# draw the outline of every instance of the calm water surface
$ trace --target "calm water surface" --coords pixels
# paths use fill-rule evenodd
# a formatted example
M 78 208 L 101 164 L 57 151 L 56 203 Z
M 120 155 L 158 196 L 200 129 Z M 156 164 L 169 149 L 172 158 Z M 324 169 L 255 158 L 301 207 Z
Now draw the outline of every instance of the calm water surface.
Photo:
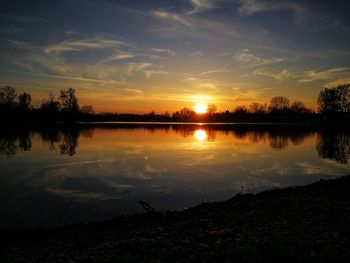
M 348 162 L 350 151 L 350 133 L 342 132 L 319 131 L 312 129 L 288 127 L 217 125 L 113 125 L 102 127 L 90 127 L 70 129 L 45 129 L 27 130 L 23 129 L 0 131 L 0 228 L 18 228 L 59 225 L 76 222 L 96 221 L 136 212 L 143 212 L 137 200 L 144 200 L 150 203 L 157 209 L 180 209 L 193 206 L 205 201 L 222 200 L 232 197 L 244 186 L 244 192 L 254 192 L 273 188 L 307 184 L 323 178 L 334 178 L 350 173 L 350 166 Z

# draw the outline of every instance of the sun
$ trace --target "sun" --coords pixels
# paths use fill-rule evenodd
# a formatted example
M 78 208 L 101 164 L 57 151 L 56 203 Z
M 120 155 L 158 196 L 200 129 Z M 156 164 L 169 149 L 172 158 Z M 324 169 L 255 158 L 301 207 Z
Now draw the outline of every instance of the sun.
M 198 114 L 203 114 L 207 112 L 207 105 L 202 104 L 198 104 L 200 105 L 196 105 L 194 108 L 194 111 Z

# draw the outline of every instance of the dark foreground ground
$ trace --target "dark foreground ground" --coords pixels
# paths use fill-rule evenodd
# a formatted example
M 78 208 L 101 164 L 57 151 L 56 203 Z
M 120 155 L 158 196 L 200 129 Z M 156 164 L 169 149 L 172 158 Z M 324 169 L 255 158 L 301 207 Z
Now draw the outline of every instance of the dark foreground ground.
M 238 195 L 225 202 L 207 203 L 182 212 L 169 212 L 130 216 L 102 223 L 69 226 L 52 229 L 1 233 L 0 242 L 0 262 L 7 262 L 283 262 L 350 262 L 350 175 L 339 179 L 318 182 L 307 186 L 268 191 L 254 195 L 252 194 Z

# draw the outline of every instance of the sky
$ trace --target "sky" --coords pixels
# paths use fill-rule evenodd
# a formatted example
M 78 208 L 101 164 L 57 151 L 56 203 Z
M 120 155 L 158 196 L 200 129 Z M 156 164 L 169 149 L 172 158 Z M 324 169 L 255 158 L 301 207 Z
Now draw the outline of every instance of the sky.
M 0 87 L 11 85 L 19 92 L 29 92 L 33 98 L 33 103 L 37 105 L 51 93 L 58 95 L 60 89 L 74 87 L 82 105 L 91 103 L 97 112 L 142 113 L 153 111 L 160 113 L 167 111 L 173 112 L 184 107 L 193 107 L 199 104 L 216 104 L 219 111 L 232 110 L 239 105 L 248 105 L 253 102 L 268 102 L 274 96 L 286 96 L 292 101 L 301 100 L 308 106 L 315 109 L 317 96 L 322 89 L 350 82 L 350 19 L 348 12 L 350 5 L 347 1 L 315 0 L 152 0 L 115 0 L 9 1 L 3 0 L 0 4 Z

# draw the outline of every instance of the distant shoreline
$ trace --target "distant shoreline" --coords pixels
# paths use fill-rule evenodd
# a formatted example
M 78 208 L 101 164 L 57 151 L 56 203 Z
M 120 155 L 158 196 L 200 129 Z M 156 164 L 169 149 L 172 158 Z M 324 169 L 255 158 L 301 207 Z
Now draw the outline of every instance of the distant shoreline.
M 20 123 L 12 122 L 4 124 L 4 129 L 21 128 L 30 128 L 34 129 L 49 128 L 86 128 L 103 127 L 107 128 L 120 127 L 150 127 L 173 126 L 196 127 L 222 127 L 229 128 L 227 127 L 238 128 L 259 128 L 263 127 L 268 128 L 276 128 L 291 127 L 305 129 L 345 129 L 350 128 L 350 122 L 345 121 L 341 122 L 342 121 L 306 122 L 166 122 L 158 121 L 160 122 L 148 121 L 84 121 L 80 122 L 24 122 Z
M 229 200 L 221 202 L 205 203 L 190 209 L 178 212 L 172 211 L 149 213 L 122 217 L 102 223 L 79 224 L 43 230 L 15 231 L 4 231 L 0 238 L 1 246 L 0 253 L 4 262 L 18 262 L 22 259 L 37 261 L 63 262 L 68 260 L 79 261 L 96 259 L 100 262 L 118 261 L 123 262 L 158 261 L 163 262 L 186 262 L 190 259 L 195 262 L 209 262 L 220 261 L 230 258 L 238 262 L 268 262 L 285 260 L 294 262 L 307 261 L 346 261 L 350 255 L 349 247 L 350 243 L 350 175 L 336 179 L 324 180 L 305 186 L 266 191 L 256 194 L 238 194 Z

